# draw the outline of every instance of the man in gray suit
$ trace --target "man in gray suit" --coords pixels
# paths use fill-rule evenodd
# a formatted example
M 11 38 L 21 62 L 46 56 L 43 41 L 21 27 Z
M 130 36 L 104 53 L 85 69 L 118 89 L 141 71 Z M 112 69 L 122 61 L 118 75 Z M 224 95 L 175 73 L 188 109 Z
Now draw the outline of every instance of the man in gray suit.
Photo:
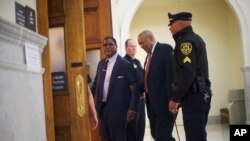
M 103 141 L 126 141 L 126 131 L 127 121 L 132 120 L 135 116 L 137 110 L 137 106 L 139 95 L 137 89 L 137 82 L 133 66 L 130 62 L 121 57 L 117 52 L 117 45 L 116 41 L 113 37 L 109 36 L 103 39 L 103 43 L 104 53 L 106 54 L 106 58 L 100 61 L 98 65 L 97 70 L 96 76 L 94 81 L 92 89 L 95 94 L 95 102 L 99 120 L 99 127 L 101 139 Z
M 145 63 L 144 84 L 144 88 L 146 95 L 146 103 L 147 109 L 150 125 L 151 130 L 151 134 L 156 141 L 174 141 L 174 138 L 172 138 L 172 131 L 174 123 L 174 117 L 172 113 L 168 109 L 168 104 L 172 96 L 171 85 L 173 81 L 173 76 L 172 55 L 173 49 L 170 45 L 157 42 L 152 32 L 147 30 L 143 30 L 138 36 L 138 42 L 142 49 L 143 49 L 148 53 Z

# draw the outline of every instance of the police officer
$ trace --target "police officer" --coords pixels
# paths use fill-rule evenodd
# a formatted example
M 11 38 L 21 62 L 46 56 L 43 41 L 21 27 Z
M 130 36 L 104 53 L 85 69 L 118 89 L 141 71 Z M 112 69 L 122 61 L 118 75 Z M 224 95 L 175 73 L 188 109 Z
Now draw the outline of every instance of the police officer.
M 135 119 L 129 121 L 127 127 L 127 141 L 143 141 L 145 130 L 145 103 L 144 105 L 145 94 L 143 90 L 143 73 L 144 71 L 139 60 L 135 58 L 136 53 L 137 51 L 136 44 L 135 40 L 131 39 L 127 39 L 125 43 L 125 46 L 126 54 L 124 57 L 124 58 L 133 63 L 133 64 L 139 84 L 140 98 L 138 102 L 138 111 Z
M 192 14 L 187 12 L 183 12 L 174 14 L 168 13 L 170 30 L 176 43 L 173 56 L 174 71 L 174 75 L 173 94 L 172 99 L 169 103 L 169 110 L 174 114 L 176 114 L 178 110 L 178 107 L 182 107 L 184 127 L 185 131 L 186 141 L 207 141 L 206 137 L 207 135 L 206 131 L 206 127 L 208 115 L 210 109 L 211 95 L 208 67 L 208 63 L 205 43 L 202 38 L 193 31 L 191 24 L 192 18 Z

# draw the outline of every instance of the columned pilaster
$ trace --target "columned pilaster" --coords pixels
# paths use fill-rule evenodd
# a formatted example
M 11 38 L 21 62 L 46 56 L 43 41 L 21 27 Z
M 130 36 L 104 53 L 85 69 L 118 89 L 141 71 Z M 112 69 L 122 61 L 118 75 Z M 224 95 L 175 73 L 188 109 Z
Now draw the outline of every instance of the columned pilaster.
M 244 69 L 245 79 L 245 97 L 246 113 L 246 124 L 250 124 L 250 66 L 243 68 Z
M 242 47 L 244 63 L 243 71 L 245 80 L 245 96 L 246 114 L 246 124 L 250 124 L 250 83 L 250 54 L 249 56 L 250 50 L 250 42 L 249 38 L 250 24 L 250 15 L 248 14 L 249 12 L 247 7 L 250 3 L 248 0 L 240 0 L 242 1 L 234 0 L 225 0 L 232 8 L 234 11 L 239 21 L 237 22 L 240 24 L 242 41 Z

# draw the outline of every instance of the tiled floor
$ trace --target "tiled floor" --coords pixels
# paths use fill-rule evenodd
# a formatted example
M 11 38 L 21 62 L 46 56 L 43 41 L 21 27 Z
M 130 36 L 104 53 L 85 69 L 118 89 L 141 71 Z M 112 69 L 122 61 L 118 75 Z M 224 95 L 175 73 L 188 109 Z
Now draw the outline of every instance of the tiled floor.
M 210 141 L 229 141 L 229 125 L 227 124 L 210 124 L 208 125 L 207 126 L 207 140 Z M 178 132 L 180 137 L 180 141 L 185 141 L 185 135 L 184 131 L 183 126 L 177 126 Z M 148 126 L 145 131 L 145 134 L 144 141 L 154 141 L 151 137 L 150 133 L 150 129 Z M 173 135 L 176 139 L 176 141 L 179 141 L 177 135 L 176 130 L 174 127 Z

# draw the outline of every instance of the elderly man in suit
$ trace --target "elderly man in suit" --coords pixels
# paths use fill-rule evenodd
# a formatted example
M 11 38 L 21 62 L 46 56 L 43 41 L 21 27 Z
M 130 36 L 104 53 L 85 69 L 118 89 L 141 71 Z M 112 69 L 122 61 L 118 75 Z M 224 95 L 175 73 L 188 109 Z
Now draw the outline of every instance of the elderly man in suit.
M 143 49 L 148 53 L 145 63 L 144 85 L 144 89 L 146 94 L 146 103 L 147 109 L 150 125 L 151 130 L 151 134 L 156 141 L 172 141 L 176 140 L 172 137 L 172 133 L 174 122 L 174 116 L 168 109 L 168 104 L 171 99 L 172 95 L 171 84 L 173 81 L 173 76 L 172 55 L 173 49 L 170 45 L 157 42 L 152 32 L 148 30 L 143 30 L 138 36 L 138 42 L 142 49 Z
M 94 80 L 92 89 L 95 94 L 95 102 L 99 120 L 99 127 L 101 139 L 103 141 L 126 141 L 126 131 L 127 121 L 132 120 L 135 116 L 137 110 L 137 106 L 139 95 L 137 89 L 137 82 L 133 66 L 130 62 L 121 57 L 117 52 L 117 45 L 116 41 L 113 37 L 109 36 L 103 39 L 103 43 L 104 53 L 106 54 L 106 58 L 100 61 L 98 65 L 95 80 Z

